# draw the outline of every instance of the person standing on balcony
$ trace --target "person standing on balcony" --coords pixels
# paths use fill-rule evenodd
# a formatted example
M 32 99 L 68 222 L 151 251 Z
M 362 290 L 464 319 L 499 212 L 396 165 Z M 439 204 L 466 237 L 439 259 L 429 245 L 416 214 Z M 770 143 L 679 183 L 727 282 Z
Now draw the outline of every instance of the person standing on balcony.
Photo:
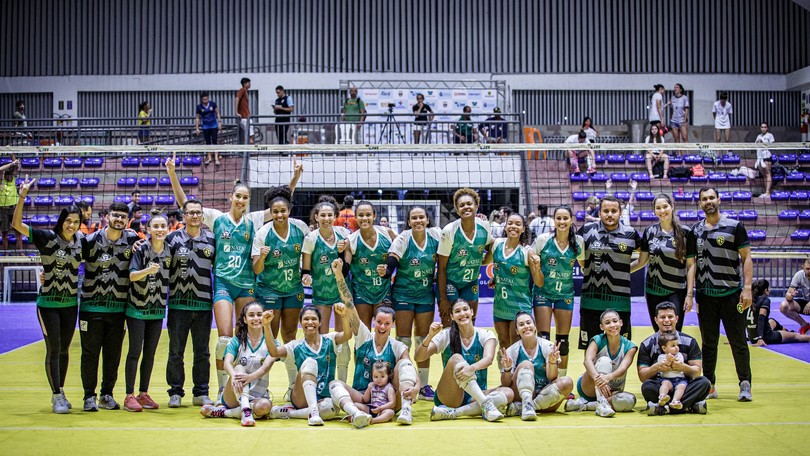
M 209 99 L 209 92 L 202 92 L 200 95 L 200 104 L 196 106 L 195 129 L 195 135 L 200 135 L 201 125 L 202 121 L 202 131 L 206 145 L 218 145 L 218 132 L 222 131 L 222 125 L 220 113 L 217 104 Z M 220 157 L 218 151 L 214 151 L 214 158 L 216 166 L 220 164 Z M 205 164 L 211 163 L 212 152 L 208 151 L 206 157 Z

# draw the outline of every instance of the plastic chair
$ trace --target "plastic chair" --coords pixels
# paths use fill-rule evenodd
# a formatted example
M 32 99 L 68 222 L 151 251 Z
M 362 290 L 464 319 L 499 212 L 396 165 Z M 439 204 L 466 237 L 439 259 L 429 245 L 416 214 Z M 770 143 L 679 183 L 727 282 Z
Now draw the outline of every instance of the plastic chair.
M 79 183 L 79 185 L 83 188 L 96 188 L 99 186 L 100 180 L 99 178 L 91 177 L 89 178 L 82 178 Z
M 527 144 L 539 144 L 544 143 L 542 135 L 538 129 L 531 127 L 524 127 L 524 139 Z M 547 151 L 527 150 L 527 157 L 529 160 L 536 159 L 540 159 L 540 155 L 542 152 L 542 159 L 547 160 Z
M 336 144 L 355 144 L 354 131 L 355 133 L 355 125 L 350 123 L 337 123 L 336 126 Z
M 81 158 L 76 157 L 78 158 L 69 158 L 64 160 L 64 167 L 67 168 L 77 168 L 82 166 L 84 160 Z

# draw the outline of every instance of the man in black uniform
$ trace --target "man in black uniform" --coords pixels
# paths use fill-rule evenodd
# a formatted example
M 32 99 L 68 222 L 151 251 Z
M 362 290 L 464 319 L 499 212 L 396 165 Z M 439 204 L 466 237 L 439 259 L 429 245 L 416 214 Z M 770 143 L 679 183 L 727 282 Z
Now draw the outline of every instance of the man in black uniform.
M 280 85 L 276 87 L 277 100 L 275 100 L 273 109 L 276 116 L 276 130 L 279 144 L 288 144 L 287 137 L 291 115 L 295 109 L 292 97 L 287 95 L 283 86 Z

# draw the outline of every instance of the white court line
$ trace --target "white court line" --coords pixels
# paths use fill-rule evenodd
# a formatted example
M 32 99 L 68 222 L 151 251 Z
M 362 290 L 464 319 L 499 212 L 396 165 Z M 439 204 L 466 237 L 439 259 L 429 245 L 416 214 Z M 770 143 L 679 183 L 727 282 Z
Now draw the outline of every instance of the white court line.
M 512 431 L 527 430 L 535 432 L 539 429 L 584 429 L 649 428 L 667 428 L 678 427 L 682 428 L 703 427 L 738 427 L 761 426 L 780 426 L 785 425 L 810 426 L 810 422 L 799 421 L 795 422 L 752 422 L 730 423 L 675 423 L 662 421 L 658 424 L 625 424 L 603 425 L 522 426 L 498 427 L 498 423 L 485 426 L 458 426 L 454 427 L 440 426 L 418 426 L 374 427 L 368 428 L 375 431 L 411 431 L 449 431 L 460 430 L 464 431 L 475 430 L 508 430 Z M 141 427 L 45 427 L 0 427 L 0 432 L 7 431 L 35 431 L 39 432 L 48 431 L 68 431 L 72 432 L 87 431 L 95 432 L 104 431 L 157 431 L 180 432 L 199 431 L 203 432 L 220 431 L 231 431 L 246 432 L 241 426 L 230 426 L 226 428 L 172 427 L 145 428 Z M 277 432 L 282 431 L 298 431 L 314 430 L 309 426 L 291 428 L 263 427 L 256 427 L 250 432 L 259 431 Z M 351 427 L 347 426 L 328 426 L 322 427 L 317 431 L 335 431 L 344 432 Z M 237 419 L 232 421 L 237 424 Z

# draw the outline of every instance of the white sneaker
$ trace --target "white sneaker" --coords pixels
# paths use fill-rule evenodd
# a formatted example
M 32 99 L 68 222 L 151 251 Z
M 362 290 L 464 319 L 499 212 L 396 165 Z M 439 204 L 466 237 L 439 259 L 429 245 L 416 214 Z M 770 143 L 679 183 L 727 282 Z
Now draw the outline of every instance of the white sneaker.
M 287 405 L 283 406 L 273 406 L 269 415 L 270 419 L 289 419 L 291 411 L 295 409 L 292 406 Z
M 616 414 L 615 412 L 606 400 L 603 399 L 602 401 L 598 401 L 597 406 L 595 412 L 596 415 L 602 417 L 610 417 Z
M 570 399 L 566 401 L 564 409 L 567 412 L 582 412 L 587 410 L 587 405 L 588 401 L 583 398 L 579 398 L 575 399 Z
M 69 414 L 69 407 L 64 395 L 60 393 L 52 396 L 52 405 L 53 403 L 52 409 L 53 413 L 58 414 Z
M 712 386 L 709 393 L 706 398 L 707 399 L 715 399 L 719 398 L 719 395 L 717 390 L 713 384 Z
M 412 425 L 412 409 L 410 406 L 406 406 L 401 409 L 399 414 L 397 418 L 397 423 L 405 425 Z
M 448 407 L 441 405 L 443 406 L 434 406 L 431 412 L 430 421 L 446 420 L 455 420 L 457 416 L 455 410 Z
M 505 416 L 510 417 L 516 416 L 520 416 L 522 412 L 523 403 L 519 401 L 515 402 L 511 402 L 507 404 L 506 409 Z
M 745 380 L 740 383 L 740 392 L 738 397 L 738 401 L 743 402 L 748 402 L 752 400 L 751 385 L 749 381 Z
M 311 426 L 321 426 L 325 425 L 323 420 L 318 413 L 310 413 L 308 420 L 308 425 Z
M 370 414 L 363 412 L 358 412 L 352 416 L 351 422 L 353 427 L 360 429 L 366 427 L 370 425 L 371 418 L 372 418 Z
M 490 422 L 498 421 L 505 416 L 496 408 L 491 399 L 485 401 L 481 404 L 482 410 L 482 417 L 486 420 Z
M 181 400 L 182 400 L 181 396 L 177 395 L 171 395 L 168 403 L 168 407 L 171 408 L 179 408 L 181 405 Z M 200 404 L 200 406 L 204 405 L 205 404 Z
M 524 402 L 522 406 L 521 419 L 525 421 L 535 421 L 537 418 L 537 414 L 533 402 Z
M 242 412 L 241 425 L 244 427 L 250 427 L 255 426 L 255 420 L 252 415 L 252 411 L 249 407 L 247 408 L 243 408 Z

